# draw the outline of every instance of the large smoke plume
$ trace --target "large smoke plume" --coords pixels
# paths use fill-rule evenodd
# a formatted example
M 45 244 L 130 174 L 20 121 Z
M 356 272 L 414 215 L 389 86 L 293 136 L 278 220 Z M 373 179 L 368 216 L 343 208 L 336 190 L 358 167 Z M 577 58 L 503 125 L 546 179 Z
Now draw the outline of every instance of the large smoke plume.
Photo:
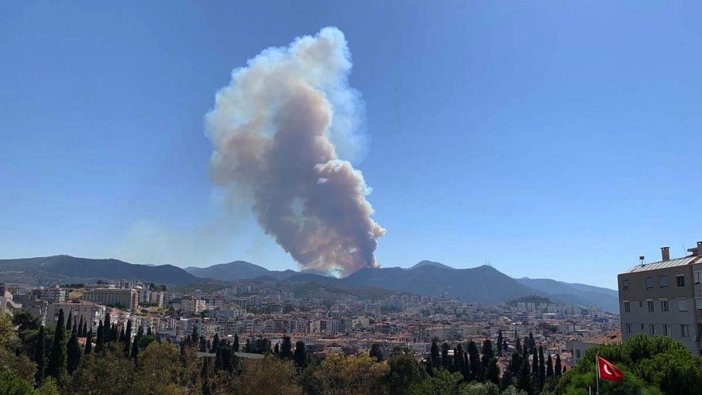
M 228 187 L 245 188 L 250 191 L 254 201 L 252 208 L 261 227 L 304 268 L 348 275 L 362 268 L 378 266 L 374 254 L 378 240 L 386 231 L 371 218 L 373 210 L 366 197 L 370 192 L 361 174 L 350 162 L 340 159 L 339 152 L 350 155 L 360 147 L 362 139 L 358 131 L 358 118 L 362 108 L 357 92 L 350 88 L 347 81 L 351 66 L 350 55 L 343 33 L 335 28 L 323 28 L 318 35 L 298 38 L 288 48 L 269 48 L 248 62 L 247 66 L 233 71 L 231 83 L 217 93 L 215 107 L 206 117 L 207 133 L 214 147 L 211 163 L 212 176 L 217 184 Z

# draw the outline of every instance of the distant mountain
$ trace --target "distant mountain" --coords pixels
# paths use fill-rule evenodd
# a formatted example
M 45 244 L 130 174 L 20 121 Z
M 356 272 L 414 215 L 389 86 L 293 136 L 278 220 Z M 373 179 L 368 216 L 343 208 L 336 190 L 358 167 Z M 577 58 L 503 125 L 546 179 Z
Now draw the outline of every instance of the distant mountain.
M 619 305 L 618 292 L 611 289 L 576 283 L 569 283 L 548 279 L 532 279 L 524 277 L 516 280 L 520 283 L 550 295 L 554 298 L 563 302 L 576 305 L 591 306 L 597 306 L 606 311 L 615 312 L 619 312 Z
M 195 282 L 197 278 L 178 267 L 170 265 L 161 265 L 155 266 L 139 264 L 134 264 L 114 259 L 97 259 L 79 258 L 66 255 L 18 259 L 8 259 L 0 260 L 0 277 L 9 281 L 33 283 L 41 284 L 59 282 L 80 282 L 88 280 L 111 279 L 137 280 L 162 284 L 180 285 Z
M 423 260 L 411 267 L 411 269 L 414 269 L 426 266 L 431 266 L 446 269 L 453 269 L 452 267 L 445 265 L 441 263 L 427 260 Z
M 296 283 L 314 283 L 355 288 L 378 288 L 421 295 L 454 297 L 482 304 L 504 303 L 520 297 L 535 295 L 546 297 L 558 302 L 584 306 L 598 306 L 606 311 L 619 312 L 617 291 L 580 284 L 573 284 L 547 279 L 514 279 L 487 265 L 469 269 L 456 269 L 438 262 L 424 260 L 409 268 L 396 267 L 375 269 L 362 269 L 343 279 L 318 274 L 312 271 L 295 272 L 291 270 L 282 271 L 269 271 L 260 266 L 241 261 L 201 268 L 186 268 L 190 273 L 199 277 L 228 281 L 250 279 L 286 281 Z

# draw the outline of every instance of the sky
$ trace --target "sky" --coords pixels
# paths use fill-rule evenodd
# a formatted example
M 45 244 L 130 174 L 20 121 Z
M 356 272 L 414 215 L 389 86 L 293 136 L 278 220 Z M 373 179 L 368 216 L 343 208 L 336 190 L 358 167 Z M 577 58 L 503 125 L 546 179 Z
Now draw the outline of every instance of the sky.
M 215 92 L 229 83 L 231 72 L 268 47 L 286 46 L 298 36 L 315 34 L 325 26 L 337 26 L 345 35 L 354 61 L 349 84 L 361 93 L 365 106 L 363 155 L 354 161 L 373 192 L 367 197 L 375 210 L 374 219 L 387 230 L 375 254 L 382 267 L 408 267 L 426 258 L 463 269 L 488 263 L 512 277 L 548 278 L 616 288 L 616 275 L 636 264 L 641 254 L 649 261 L 659 260 L 661 246 L 670 246 L 672 256 L 681 256 L 702 237 L 698 216 L 702 191 L 702 5 L 698 2 L 554 2 L 382 1 L 121 2 L 117 5 L 82 1 L 32 2 L 0 2 L 0 259 L 61 254 L 90 257 L 113 257 L 137 263 L 201 266 L 243 259 L 275 270 L 298 267 L 257 225 L 247 206 L 225 206 L 223 193 L 213 185 L 208 170 L 212 146 L 204 131 L 204 115 L 213 108 Z

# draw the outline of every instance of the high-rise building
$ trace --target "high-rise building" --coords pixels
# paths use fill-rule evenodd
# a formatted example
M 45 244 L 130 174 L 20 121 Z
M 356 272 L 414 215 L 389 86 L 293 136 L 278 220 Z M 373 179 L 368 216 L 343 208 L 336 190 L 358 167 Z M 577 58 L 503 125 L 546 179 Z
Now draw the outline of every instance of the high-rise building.
M 636 266 L 618 276 L 618 282 L 622 336 L 625 341 L 638 334 L 653 336 L 669 336 L 685 345 L 694 354 L 701 354 L 702 318 L 702 240 L 695 247 L 688 249 L 689 255 L 681 258 L 671 259 L 668 247 L 662 247 L 661 261 Z

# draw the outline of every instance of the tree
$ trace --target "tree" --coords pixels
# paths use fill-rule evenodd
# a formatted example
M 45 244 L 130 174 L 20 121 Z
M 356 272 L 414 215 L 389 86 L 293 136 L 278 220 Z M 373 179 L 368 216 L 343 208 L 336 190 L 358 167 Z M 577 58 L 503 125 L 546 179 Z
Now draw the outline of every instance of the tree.
M 238 334 L 235 334 L 233 345 L 233 351 L 235 352 L 239 352 L 240 347 Z
M 131 347 L 129 358 L 134 360 L 136 363 L 138 358 L 139 352 L 139 345 L 141 337 L 142 336 L 137 335 L 137 336 Z
M 103 351 L 105 341 L 104 332 L 105 334 L 103 323 L 100 319 L 99 324 L 97 330 L 97 336 L 96 343 L 95 352 L 99 353 Z
M 83 315 L 80 315 L 80 319 L 78 325 L 77 324 L 78 337 L 85 337 L 86 333 L 84 332 L 83 331 L 84 324 Z
M 524 353 L 521 346 L 521 342 L 519 337 L 516 337 L 515 349 L 518 353 L 522 354 Z M 516 332 L 515 330 L 515 334 L 516 336 Z
M 303 341 L 297 341 L 295 345 L 294 358 L 295 365 L 301 369 L 304 369 L 307 365 L 307 357 L 306 353 L 305 344 Z M 236 337 L 235 340 L 239 340 Z
M 69 310 L 69 313 L 65 323 L 66 326 L 65 329 L 68 332 L 70 332 L 72 328 L 72 310 Z
M 430 358 L 431 366 L 433 369 L 437 369 L 441 367 L 441 361 L 438 343 L 437 339 L 433 339 L 432 342 L 430 353 Z
M 67 356 L 66 357 L 65 330 L 65 326 L 63 309 L 60 309 L 51 348 L 47 370 L 47 374 L 60 382 L 63 380 L 63 376 L 66 370 Z
M 441 364 L 443 368 L 451 372 L 454 372 L 453 364 L 451 358 L 449 358 L 449 352 L 450 348 L 447 342 L 443 342 L 441 348 Z
M 36 383 L 43 383 L 44 379 L 45 367 L 46 363 L 45 356 L 45 330 L 43 325 L 40 325 L 39 332 L 37 338 L 37 346 L 35 350 L 34 361 L 37 365 L 37 369 L 36 373 L 35 378 Z
M 522 358 L 522 363 L 519 374 L 517 380 L 517 388 L 521 390 L 528 392 L 526 393 L 531 393 L 530 369 L 530 365 L 528 357 L 526 358 Z
M 546 373 L 546 368 L 545 364 L 543 347 L 539 346 L 538 356 L 539 378 L 539 390 L 543 389 L 544 383 L 545 383 Z
M 292 362 L 270 356 L 264 358 L 257 360 L 249 360 L 244 366 L 243 373 L 237 376 L 232 387 L 225 393 L 235 393 L 243 395 L 256 395 L 260 394 L 275 395 L 302 395 L 302 388 L 297 384 L 295 374 L 296 370 Z
M 326 394 L 381 394 L 385 392 L 384 379 L 389 370 L 386 364 L 378 363 L 367 354 L 361 354 L 346 356 L 339 354 L 331 354 L 324 359 L 317 370 L 313 374 L 319 384 L 321 393 Z
M 105 317 L 103 325 L 103 334 L 102 339 L 104 343 L 108 343 L 110 340 L 110 332 L 111 328 L 110 321 L 110 315 L 108 312 Z
M 486 374 L 486 381 L 492 382 L 494 384 L 498 385 L 500 380 L 500 370 L 497 364 L 498 360 L 496 357 L 492 357 L 488 363 Z
M 483 343 L 482 350 L 482 354 L 481 367 L 484 374 L 487 372 L 489 363 L 495 356 L 495 354 L 492 346 L 492 342 L 487 338 Z
M 561 355 L 557 354 L 556 359 L 554 370 L 554 375 L 557 376 L 561 376 L 562 372 L 562 368 L 560 356 Z
M 32 386 L 24 380 L 13 373 L 9 371 L 0 371 L 0 393 L 8 395 L 20 395 L 31 394 L 34 392 Z
M 551 377 L 554 375 L 554 371 L 553 362 L 550 352 L 547 359 L 546 370 L 546 375 L 547 377 Z
M 529 350 L 531 351 L 535 349 L 535 340 L 532 332 L 530 330 L 529 335 Z
M 412 386 L 417 385 L 429 377 L 416 358 L 414 354 L 410 352 L 401 352 L 390 357 L 388 361 L 389 368 L 389 372 L 387 377 L 388 387 L 392 393 L 403 394 L 407 394 Z
M 73 373 L 77 368 L 80 362 L 81 354 L 81 350 L 78 342 L 77 333 L 74 332 L 71 336 L 68 342 L 67 347 L 67 369 L 69 374 L 73 374 Z
M 91 353 L 92 351 L 92 329 L 88 331 L 86 337 L 85 354 L 87 355 Z
M 497 353 L 500 357 L 502 354 L 503 348 L 503 338 L 502 331 L 500 330 L 498 331 L 497 346 Z
M 476 380 L 477 381 L 482 381 L 483 374 L 482 373 L 482 367 L 479 352 L 477 346 L 475 342 L 471 340 L 468 344 L 469 365 L 471 374 L 470 375 L 470 381 Z
M 132 323 L 132 321 L 128 319 L 127 326 L 124 336 L 124 350 L 125 356 L 130 357 L 131 345 Z
M 199 340 L 200 336 L 199 337 L 197 326 L 195 325 L 193 325 L 192 332 L 190 339 L 192 344 L 197 344 Z
M 379 362 L 383 360 L 383 354 L 379 344 L 377 343 L 373 343 L 372 345 L 369 353 L 370 357 Z
M 293 357 L 292 346 L 291 338 L 288 336 L 283 336 L 283 339 L 280 350 L 280 357 L 284 359 L 292 359 Z

